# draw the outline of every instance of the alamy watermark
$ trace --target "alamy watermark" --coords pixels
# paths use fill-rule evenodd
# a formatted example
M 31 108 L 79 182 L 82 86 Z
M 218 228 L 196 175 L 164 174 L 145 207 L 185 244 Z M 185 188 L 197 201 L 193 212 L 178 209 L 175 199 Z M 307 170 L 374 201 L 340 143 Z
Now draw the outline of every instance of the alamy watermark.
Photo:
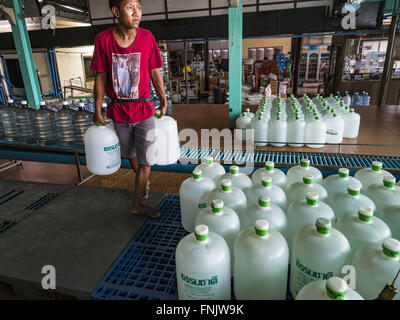
M 42 27 L 44 30 L 48 30 L 50 29 L 55 30 L 56 28 L 56 10 L 54 6 L 50 5 L 46 5 L 41 9 L 41 13 L 43 17 L 42 22 Z
M 41 273 L 46 275 L 42 278 L 41 286 L 42 285 L 43 290 L 55 290 L 56 288 L 56 270 L 54 266 L 50 265 L 46 265 L 42 267 Z

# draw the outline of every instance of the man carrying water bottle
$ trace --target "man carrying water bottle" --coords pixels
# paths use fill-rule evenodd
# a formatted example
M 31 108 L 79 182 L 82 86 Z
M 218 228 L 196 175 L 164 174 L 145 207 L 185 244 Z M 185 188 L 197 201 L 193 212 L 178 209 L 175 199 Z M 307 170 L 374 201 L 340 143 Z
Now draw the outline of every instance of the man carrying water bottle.
M 161 214 L 154 209 L 145 206 L 141 200 L 148 198 L 149 188 L 149 179 L 151 167 L 154 163 L 153 155 L 155 122 L 154 117 L 154 108 L 150 100 L 149 76 L 152 81 L 161 102 L 160 109 L 163 116 L 167 109 L 167 101 L 165 93 L 163 79 L 160 72 L 162 65 L 161 56 L 156 42 L 151 32 L 139 27 L 142 15 L 140 0 L 109 0 L 109 6 L 114 16 L 118 21 L 118 25 L 97 35 L 91 69 L 96 72 L 95 91 L 96 112 L 94 116 L 94 125 L 105 124 L 101 111 L 104 96 L 105 92 L 112 100 L 107 112 L 107 117 L 113 120 L 115 130 L 120 141 L 122 158 L 128 158 L 136 174 L 134 199 L 131 209 L 132 215 L 140 215 L 152 218 L 158 218 Z

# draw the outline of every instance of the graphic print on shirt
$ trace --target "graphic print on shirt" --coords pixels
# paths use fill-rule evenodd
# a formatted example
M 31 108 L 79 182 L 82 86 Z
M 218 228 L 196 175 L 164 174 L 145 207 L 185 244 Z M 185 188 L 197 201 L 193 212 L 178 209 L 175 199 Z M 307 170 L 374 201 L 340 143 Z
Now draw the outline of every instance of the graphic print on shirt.
M 112 53 L 112 74 L 113 84 L 114 90 L 118 99 L 124 100 L 133 99 L 139 99 L 140 68 L 141 53 L 119 54 Z

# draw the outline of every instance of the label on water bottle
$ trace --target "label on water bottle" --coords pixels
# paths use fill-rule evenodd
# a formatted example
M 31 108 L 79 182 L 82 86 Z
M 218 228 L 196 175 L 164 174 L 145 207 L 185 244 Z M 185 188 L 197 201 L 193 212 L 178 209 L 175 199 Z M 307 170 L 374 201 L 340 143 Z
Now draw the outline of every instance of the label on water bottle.
M 199 203 L 198 206 L 199 209 L 203 209 L 207 207 L 207 203 Z
M 118 143 L 112 146 L 104 147 L 104 151 L 106 154 L 106 160 L 108 164 L 106 167 L 108 169 L 112 169 L 120 166 L 121 164 L 120 145 L 120 143 Z
M 297 285 L 295 289 L 296 293 L 295 292 L 296 296 L 301 289 L 301 288 L 308 284 L 308 283 L 319 280 L 327 280 L 332 277 L 334 276 L 333 272 L 323 273 L 315 271 L 308 267 L 302 264 L 299 258 L 296 258 L 296 277 Z
M 328 129 L 326 133 L 330 135 L 338 135 L 338 132 L 334 130 Z
M 184 281 L 183 289 L 184 289 L 186 299 L 205 300 L 213 299 L 216 295 L 215 288 L 218 284 L 218 276 L 214 276 L 210 279 L 196 279 L 181 273 L 181 280 Z

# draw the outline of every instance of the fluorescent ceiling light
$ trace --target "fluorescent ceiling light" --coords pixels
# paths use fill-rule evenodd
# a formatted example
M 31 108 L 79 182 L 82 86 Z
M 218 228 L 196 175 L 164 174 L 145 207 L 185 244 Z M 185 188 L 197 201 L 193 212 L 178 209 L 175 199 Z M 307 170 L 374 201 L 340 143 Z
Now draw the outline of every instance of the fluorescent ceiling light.
M 66 5 L 60 4 L 58 5 L 60 6 L 67 9 L 74 11 L 81 12 L 79 13 L 84 13 L 85 11 L 81 9 L 74 7 Z

